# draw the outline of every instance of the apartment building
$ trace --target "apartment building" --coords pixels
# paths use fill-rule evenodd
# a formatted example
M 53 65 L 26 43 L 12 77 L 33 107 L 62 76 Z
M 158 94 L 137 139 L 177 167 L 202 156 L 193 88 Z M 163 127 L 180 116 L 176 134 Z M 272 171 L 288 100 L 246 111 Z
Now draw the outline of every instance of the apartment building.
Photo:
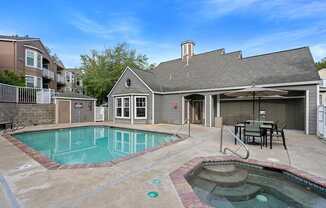
M 63 90 L 65 85 L 64 66 L 62 62 L 56 57 L 50 55 L 46 47 L 39 38 L 34 38 L 27 36 L 8 36 L 0 35 L 0 70 L 4 70 L 13 71 L 18 74 L 25 76 L 26 82 L 27 87 L 43 88 L 47 88 L 57 90 Z
M 84 72 L 85 71 L 75 68 L 69 68 L 71 69 L 66 69 L 64 70 L 65 78 L 65 82 L 66 80 L 64 91 L 67 92 L 73 92 L 79 94 L 84 94 L 83 83 L 82 76 Z

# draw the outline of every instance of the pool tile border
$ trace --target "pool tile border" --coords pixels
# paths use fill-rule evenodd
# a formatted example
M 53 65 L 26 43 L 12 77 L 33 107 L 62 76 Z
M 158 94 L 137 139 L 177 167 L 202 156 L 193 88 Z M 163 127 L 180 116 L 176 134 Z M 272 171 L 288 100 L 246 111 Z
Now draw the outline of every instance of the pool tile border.
M 252 159 L 246 160 L 240 159 L 236 157 L 232 156 L 214 156 L 212 157 L 197 157 L 184 164 L 184 165 L 174 171 L 170 173 L 170 177 L 179 196 L 185 208 L 209 208 L 210 206 L 201 202 L 197 195 L 194 193 L 192 188 L 188 182 L 187 183 L 186 177 L 200 166 L 205 165 L 224 162 L 238 162 L 244 164 L 254 165 L 267 168 L 277 169 L 286 173 L 286 174 L 293 175 L 293 177 L 298 177 L 318 186 L 319 186 L 326 190 L 326 178 L 319 177 L 306 172 L 287 165 L 265 161 L 260 161 Z
M 146 149 L 145 151 L 131 154 L 121 158 L 114 160 L 102 163 L 94 164 L 80 164 L 66 165 L 62 165 L 54 161 L 43 155 L 17 139 L 12 135 L 10 134 L 4 134 L 6 135 L 2 135 L 2 136 L 19 149 L 26 154 L 36 161 L 44 167 L 50 170 L 67 169 L 93 168 L 104 167 L 111 167 L 118 163 L 132 159 L 143 155 L 147 153 L 152 152 L 171 145 L 185 140 L 188 138 L 183 135 L 176 135 L 177 139 L 174 140 L 152 148 Z M 152 131 L 151 132 L 157 133 L 161 133 L 163 132 L 158 132 Z M 134 129 L 137 130 L 141 130 L 139 129 Z

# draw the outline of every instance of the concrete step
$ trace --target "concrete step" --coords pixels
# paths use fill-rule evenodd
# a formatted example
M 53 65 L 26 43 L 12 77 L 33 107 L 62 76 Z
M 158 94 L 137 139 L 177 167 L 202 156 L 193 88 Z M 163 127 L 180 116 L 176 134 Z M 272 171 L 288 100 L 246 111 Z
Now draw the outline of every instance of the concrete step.
M 212 194 L 222 197 L 224 197 L 231 201 L 241 201 L 248 200 L 255 197 L 261 189 L 260 187 L 255 185 L 249 184 L 245 184 L 237 187 L 217 187 L 213 190 Z
M 212 166 L 205 166 L 204 169 L 211 172 L 215 173 L 219 175 L 225 176 L 227 175 L 231 175 L 235 173 L 236 173 L 237 169 L 236 166 L 232 165 L 216 165 Z
M 239 186 L 245 183 L 246 178 L 247 180 L 248 172 L 245 170 L 238 170 L 234 173 L 232 175 L 228 175 L 222 176 L 215 173 L 211 171 L 206 171 L 208 170 L 203 169 L 198 175 L 199 178 L 214 182 L 216 185 L 224 187 L 234 187 Z

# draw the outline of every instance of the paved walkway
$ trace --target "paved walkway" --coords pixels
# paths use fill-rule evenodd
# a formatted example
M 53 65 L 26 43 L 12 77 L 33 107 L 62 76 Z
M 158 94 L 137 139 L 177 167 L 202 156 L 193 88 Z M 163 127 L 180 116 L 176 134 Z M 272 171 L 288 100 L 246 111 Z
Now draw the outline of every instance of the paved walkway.
M 22 207 L 67 207 L 153 207 L 157 208 L 164 207 L 183 207 L 168 174 L 186 162 L 197 156 L 211 156 L 222 155 L 219 151 L 219 129 L 193 126 L 191 137 L 183 141 L 123 162 L 119 163 L 112 167 L 80 169 L 47 170 L 22 152 L 3 138 L 0 138 L 0 174 L 4 176 L 14 196 Z M 314 136 L 308 136 L 299 131 L 287 131 L 288 151 L 287 153 L 281 144 L 275 144 L 272 150 L 264 147 L 261 151 L 260 146 L 249 146 L 251 153 L 251 158 L 293 165 L 298 168 L 319 176 L 326 177 L 326 145 Z M 181 126 L 167 125 L 161 125 L 136 125 L 132 128 L 156 130 L 166 132 L 175 133 Z M 231 148 L 236 148 L 230 135 L 226 130 L 224 135 L 225 145 Z M 0 206 L 8 203 L 8 196 L 5 196 L 5 188 L 1 185 L 0 194 Z M 149 191 L 159 191 L 159 197 L 153 199 L 146 196 Z M 54 125 L 40 126 L 25 128 L 33 130 L 58 127 Z M 160 179 L 161 183 L 157 185 L 152 183 L 152 179 Z M 180 133 L 186 133 L 186 129 L 181 129 Z M 120 125 L 124 127 L 130 127 L 127 125 Z

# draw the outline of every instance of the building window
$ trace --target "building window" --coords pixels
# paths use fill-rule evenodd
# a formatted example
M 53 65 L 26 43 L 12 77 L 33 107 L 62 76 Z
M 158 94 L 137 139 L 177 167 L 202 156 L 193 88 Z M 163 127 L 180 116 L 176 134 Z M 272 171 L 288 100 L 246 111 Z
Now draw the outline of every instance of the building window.
M 117 98 L 116 99 L 116 117 L 119 118 L 130 118 L 130 98 L 128 97 L 119 97 Z
M 42 78 L 34 76 L 26 75 L 25 78 L 26 82 L 26 86 L 28 87 L 35 88 L 42 88 Z
M 146 119 L 147 117 L 147 97 L 143 96 L 136 96 L 135 99 L 135 119 Z
M 131 80 L 129 79 L 127 79 L 125 83 L 125 87 L 129 88 L 131 85 Z
M 37 68 L 42 69 L 43 62 L 42 59 L 43 59 L 42 55 L 38 52 L 30 49 L 26 49 L 25 52 L 25 65 L 29 67 Z
M 32 87 L 33 89 L 34 85 L 34 77 L 30 76 L 26 76 L 25 78 L 26 82 L 26 86 L 28 87 Z

